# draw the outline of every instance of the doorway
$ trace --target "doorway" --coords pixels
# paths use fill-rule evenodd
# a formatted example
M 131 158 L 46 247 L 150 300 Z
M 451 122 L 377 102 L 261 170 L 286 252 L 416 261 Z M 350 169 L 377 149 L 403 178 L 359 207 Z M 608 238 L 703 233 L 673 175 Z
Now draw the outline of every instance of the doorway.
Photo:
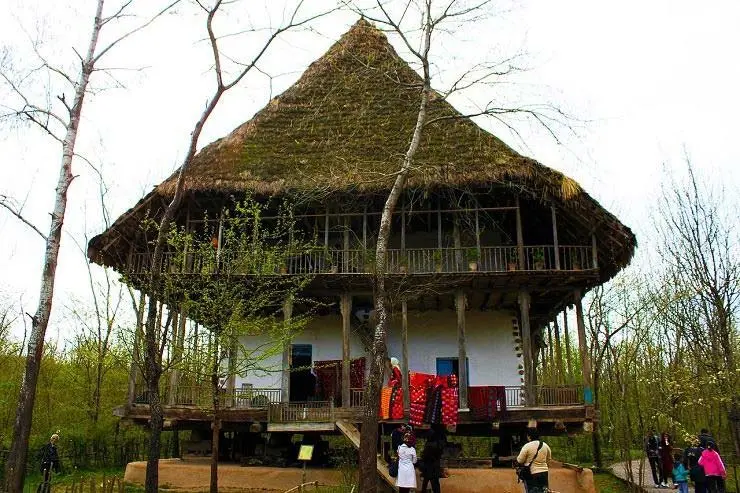
M 315 389 L 315 378 L 311 372 L 312 358 L 312 345 L 308 344 L 291 344 L 290 373 L 290 402 L 297 402 L 307 401 L 313 398 Z
M 436 374 L 439 376 L 445 376 L 454 375 L 458 376 L 459 385 L 462 387 L 463 383 L 459 381 L 459 360 L 457 357 L 451 358 L 438 358 L 436 360 Z M 470 375 L 469 364 L 469 359 L 466 357 L 466 371 L 467 381 L 463 384 L 467 387 L 469 384 Z

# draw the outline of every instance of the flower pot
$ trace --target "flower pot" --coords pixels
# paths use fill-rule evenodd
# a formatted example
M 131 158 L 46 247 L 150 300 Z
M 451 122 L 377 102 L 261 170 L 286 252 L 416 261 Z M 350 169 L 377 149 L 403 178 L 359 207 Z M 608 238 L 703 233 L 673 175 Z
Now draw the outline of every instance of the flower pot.
M 437 273 L 441 273 L 442 271 L 442 266 L 443 265 L 439 264 L 435 266 L 435 270 Z
M 331 267 L 330 265 L 329 273 L 334 274 L 338 273 L 338 266 L 336 265 L 332 265 Z
M 472 272 L 474 272 L 478 270 L 478 263 L 474 261 L 470 261 L 472 262 L 469 262 L 469 270 Z
M 509 262 L 507 266 L 509 271 L 513 271 L 517 270 L 518 266 L 519 265 L 515 262 Z
M 280 274 L 287 274 L 287 266 L 280 266 L 279 270 Z
M 580 262 L 573 262 L 572 266 L 572 270 L 581 270 L 581 266 Z
M 399 267 L 399 272 L 403 274 L 407 273 L 407 266 L 403 265 L 402 265 L 400 266 Z
M 543 270 L 545 269 L 545 265 L 544 261 L 536 261 L 538 262 L 534 262 L 534 266 L 535 270 Z

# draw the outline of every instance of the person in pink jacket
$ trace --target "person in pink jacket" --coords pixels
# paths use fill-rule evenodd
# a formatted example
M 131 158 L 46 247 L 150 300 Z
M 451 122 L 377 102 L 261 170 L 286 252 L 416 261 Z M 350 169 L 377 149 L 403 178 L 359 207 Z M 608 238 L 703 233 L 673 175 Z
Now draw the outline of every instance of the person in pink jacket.
M 715 446 L 710 442 L 702 453 L 699 459 L 698 464 L 703 467 L 706 476 L 707 484 L 707 491 L 710 493 L 723 493 L 724 489 L 722 487 L 726 474 L 726 470 L 721 458 L 715 449 Z

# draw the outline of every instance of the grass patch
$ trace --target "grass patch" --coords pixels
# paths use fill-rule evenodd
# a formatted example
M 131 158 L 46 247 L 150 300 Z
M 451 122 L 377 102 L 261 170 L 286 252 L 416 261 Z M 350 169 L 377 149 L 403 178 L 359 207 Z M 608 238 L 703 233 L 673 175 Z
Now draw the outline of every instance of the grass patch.
M 622 481 L 611 474 L 606 472 L 601 472 L 597 473 L 594 473 L 594 481 L 597 493 L 629 493 L 630 491 L 627 485 Z

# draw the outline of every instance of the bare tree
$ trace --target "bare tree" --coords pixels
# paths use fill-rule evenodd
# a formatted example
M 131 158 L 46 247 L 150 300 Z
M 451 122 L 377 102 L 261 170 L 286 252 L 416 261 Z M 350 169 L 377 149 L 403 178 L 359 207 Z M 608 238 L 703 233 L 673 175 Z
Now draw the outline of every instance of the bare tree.
M 409 176 L 415 169 L 415 157 L 420 145 L 424 131 L 429 125 L 444 125 L 447 121 L 478 116 L 489 116 L 504 124 L 516 133 L 516 129 L 506 122 L 506 116 L 518 114 L 530 117 L 543 126 L 555 137 L 551 126 L 558 118 L 553 118 L 550 106 L 508 108 L 490 102 L 475 112 L 464 114 L 429 116 L 430 101 L 446 100 L 452 95 L 477 85 L 502 78 L 518 70 L 514 62 L 517 56 L 499 63 L 480 63 L 459 77 L 445 90 L 438 91 L 433 88 L 430 55 L 433 46 L 432 39 L 444 29 L 446 21 L 455 22 L 459 27 L 485 16 L 491 0 L 466 1 L 462 0 L 447 0 L 440 2 L 425 0 L 401 2 L 397 5 L 383 0 L 376 0 L 371 7 L 351 6 L 356 10 L 375 22 L 386 27 L 397 36 L 418 65 L 421 78 L 419 85 L 419 107 L 415 125 L 409 137 L 409 144 L 396 172 L 382 211 L 375 252 L 374 301 L 376 322 L 370 354 L 370 374 L 365 391 L 366 407 L 363 416 L 360 453 L 360 478 L 359 491 L 363 493 L 375 492 L 378 409 L 387 350 L 386 339 L 392 309 L 387 286 L 387 254 L 392 218 Z M 555 110 L 556 115 L 563 116 L 562 112 Z
M 47 60 L 40 52 L 36 51 L 42 68 L 51 77 L 60 77 L 73 97 L 68 101 L 64 91 L 56 97 L 58 109 L 52 104 L 50 94 L 46 101 L 41 103 L 34 102 L 23 87 L 23 77 L 16 77 L 5 69 L 0 74 L 0 79 L 13 95 L 15 101 L 5 105 L 1 119 L 18 119 L 32 123 L 61 145 L 61 158 L 59 178 L 55 191 L 55 200 L 49 233 L 45 235 L 21 214 L 6 197 L 0 197 L 0 204 L 27 224 L 45 240 L 45 250 L 37 311 L 32 317 L 32 326 L 28 344 L 26 366 L 19 396 L 13 432 L 13 440 L 6 465 L 5 484 L 7 491 L 22 492 L 28 451 L 28 445 L 41 358 L 43 354 L 44 338 L 51 314 L 56 270 L 67 204 L 67 193 L 74 178 L 72 167 L 84 103 L 90 91 L 91 77 L 99 71 L 98 66 L 101 59 L 124 40 L 147 26 L 180 0 L 175 1 L 146 21 L 124 32 L 107 44 L 99 44 L 100 35 L 106 28 L 110 28 L 129 18 L 133 0 L 126 1 L 116 6 L 109 13 L 105 8 L 105 0 L 97 0 L 90 37 L 84 55 L 75 52 L 80 60 L 77 73 L 68 73 Z
M 304 1 L 299 0 L 292 9 L 285 11 L 283 22 L 278 28 L 271 29 L 263 44 L 256 46 L 253 57 L 248 62 L 234 62 L 235 58 L 224 55 L 221 50 L 220 39 L 214 28 L 214 21 L 219 13 L 225 12 L 228 7 L 234 7 L 240 3 L 217 0 L 211 3 L 195 0 L 206 16 L 205 28 L 213 59 L 213 74 L 215 81 L 215 89 L 208 99 L 203 112 L 193 127 L 187 151 L 178 172 L 174 194 L 159 220 L 151 265 L 151 273 L 148 281 L 147 294 L 150 298 L 144 324 L 144 339 L 145 357 L 143 371 L 150 401 L 151 429 L 145 486 L 146 493 L 155 493 L 158 489 L 158 462 L 160 454 L 163 413 L 162 404 L 159 392 L 159 382 L 162 375 L 161 352 L 158 347 L 158 341 L 166 338 L 158 339 L 157 314 L 156 294 L 162 291 L 162 265 L 163 255 L 172 222 L 183 198 L 186 174 L 195 156 L 202 130 L 224 95 L 239 84 L 251 71 L 258 70 L 258 65 L 273 43 L 285 32 L 308 24 L 327 13 L 326 11 L 302 16 Z M 229 81 L 225 66 L 230 61 L 235 73 Z
M 740 456 L 740 382 L 737 359 L 740 342 L 737 325 L 737 316 L 740 305 L 740 250 L 735 222 L 725 213 L 722 204 L 726 202 L 721 191 L 717 192 L 700 182 L 688 157 L 686 183 L 677 183 L 674 179 L 663 191 L 660 203 L 658 227 L 660 238 L 660 254 L 665 270 L 665 282 L 673 288 L 667 295 L 670 301 L 664 313 L 675 338 L 685 339 L 695 361 L 704 373 L 716 379 L 720 400 L 727 415 L 735 456 Z

